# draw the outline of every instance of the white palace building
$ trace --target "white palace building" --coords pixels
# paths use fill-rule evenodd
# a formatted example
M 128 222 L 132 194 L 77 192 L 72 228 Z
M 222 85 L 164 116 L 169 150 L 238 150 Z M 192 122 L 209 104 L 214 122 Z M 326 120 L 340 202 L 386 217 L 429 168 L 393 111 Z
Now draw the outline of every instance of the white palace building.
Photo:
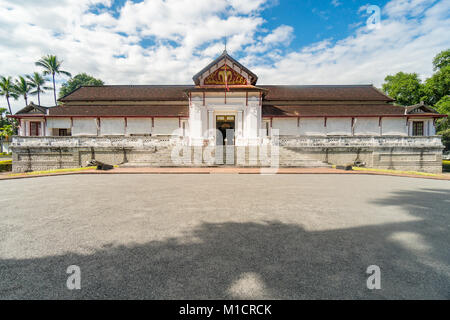
M 435 136 L 435 119 L 444 116 L 424 104 L 407 107 L 393 105 L 395 101 L 371 85 L 301 86 L 257 85 L 258 77 L 225 52 L 193 77 L 194 85 L 127 85 L 82 87 L 60 99 L 61 105 L 49 108 L 32 104 L 13 115 L 20 122 L 19 135 L 13 138 L 13 170 L 17 172 L 57 168 L 79 167 L 94 159 L 110 164 L 128 166 L 209 166 L 224 165 L 247 166 L 275 166 L 274 158 L 261 157 L 277 145 L 277 166 L 295 167 L 357 164 L 377 168 L 417 170 L 440 173 L 443 147 L 439 136 Z M 223 145 L 227 146 L 222 154 L 216 150 Z M 173 160 L 175 146 L 178 158 Z M 227 154 L 228 160 L 224 161 L 223 154 Z

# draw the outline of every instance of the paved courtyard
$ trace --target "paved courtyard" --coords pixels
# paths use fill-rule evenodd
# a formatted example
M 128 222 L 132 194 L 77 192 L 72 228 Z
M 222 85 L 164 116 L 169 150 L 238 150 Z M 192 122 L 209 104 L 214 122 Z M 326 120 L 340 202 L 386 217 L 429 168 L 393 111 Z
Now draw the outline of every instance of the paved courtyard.
M 223 174 L 193 175 L 74 175 L 0 181 L 0 299 L 30 298 L 35 299 L 75 299 L 82 298 L 211 299 L 215 298 L 332 299 L 346 298 L 379 299 L 427 298 L 450 299 L 450 181 L 445 181 L 382 176 L 350 175 L 282 175 L 271 176 Z M 377 264 L 381 269 L 381 290 L 368 290 L 366 286 L 366 268 Z M 81 267 L 81 290 L 66 289 L 67 269 L 71 264 Z

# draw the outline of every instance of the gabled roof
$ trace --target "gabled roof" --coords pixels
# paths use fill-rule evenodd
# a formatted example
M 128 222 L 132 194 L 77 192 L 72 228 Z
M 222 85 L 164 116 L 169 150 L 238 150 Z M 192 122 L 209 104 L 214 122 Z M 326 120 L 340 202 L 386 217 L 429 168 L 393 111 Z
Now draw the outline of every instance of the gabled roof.
M 268 104 L 275 103 L 279 103 L 279 101 L 376 101 L 391 102 L 394 100 L 371 85 L 308 85 L 304 86 L 282 85 L 262 85 L 257 87 L 253 86 L 238 86 L 230 87 L 230 91 L 247 90 L 260 90 L 265 91 L 264 102 Z M 218 90 L 223 89 L 223 86 L 216 86 L 200 87 L 191 85 L 107 85 L 105 86 L 91 86 L 81 87 L 70 94 L 60 99 L 61 102 L 102 101 L 188 101 L 186 91 Z
M 250 77 L 250 83 L 251 85 L 255 85 L 258 79 L 258 78 L 255 74 L 232 57 L 228 54 L 226 50 L 224 50 L 222 54 L 217 58 L 200 71 L 196 74 L 193 76 L 193 80 L 196 85 L 200 85 L 200 76 L 217 64 L 222 60 L 225 59 L 233 64 L 234 64 L 247 73 Z
M 278 101 L 283 100 L 287 101 L 291 100 L 304 101 L 377 101 L 392 102 L 394 100 L 376 88 L 372 85 L 259 85 L 259 87 L 267 89 L 268 91 L 264 98 L 267 101 Z
M 27 106 L 18 111 L 15 115 L 28 115 L 32 114 L 33 115 L 40 114 L 44 114 L 44 116 L 47 112 L 47 109 L 49 109 L 49 107 L 46 107 L 34 104 L 35 103 L 31 102 Z
M 83 86 L 58 100 L 62 102 L 81 101 L 184 101 L 188 99 L 184 90 L 195 87 L 192 85 L 106 85 L 102 86 Z
M 404 108 L 406 109 L 405 112 L 407 114 L 439 114 L 439 112 L 438 112 L 429 106 L 424 103 L 422 100 L 419 104 L 414 105 L 406 107 Z
M 48 117 L 60 117 L 64 116 L 69 117 L 75 117 L 100 116 L 107 117 L 109 116 L 114 117 L 118 116 L 127 117 L 185 117 L 189 116 L 189 107 L 187 103 L 184 105 L 98 105 L 66 105 L 50 108 Z

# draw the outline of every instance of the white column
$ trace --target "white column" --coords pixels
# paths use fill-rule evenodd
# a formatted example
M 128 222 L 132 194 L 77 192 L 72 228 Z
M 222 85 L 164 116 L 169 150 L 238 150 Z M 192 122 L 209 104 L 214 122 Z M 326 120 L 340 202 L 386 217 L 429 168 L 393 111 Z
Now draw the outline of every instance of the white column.
M 190 106 L 189 121 L 189 128 L 190 144 L 193 145 L 202 145 L 204 137 L 203 136 L 206 126 L 203 122 L 203 113 L 202 108 L 194 104 Z
M 214 126 L 215 128 L 214 121 L 214 111 L 212 110 L 208 110 L 208 129 L 209 137 L 210 139 L 215 137 Z
M 25 126 L 25 121 L 22 119 L 20 119 L 20 130 L 19 135 L 21 136 L 25 136 L 26 129 Z
M 237 136 L 240 138 L 242 137 L 243 133 L 243 111 L 238 111 L 237 118 L 236 128 L 237 132 Z

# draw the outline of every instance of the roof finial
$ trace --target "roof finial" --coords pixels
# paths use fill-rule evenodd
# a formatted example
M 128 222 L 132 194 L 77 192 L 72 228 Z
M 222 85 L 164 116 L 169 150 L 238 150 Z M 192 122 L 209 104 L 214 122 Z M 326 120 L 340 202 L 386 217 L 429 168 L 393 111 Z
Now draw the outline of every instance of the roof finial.
M 225 35 L 224 44 L 224 53 L 227 53 L 227 38 Z

